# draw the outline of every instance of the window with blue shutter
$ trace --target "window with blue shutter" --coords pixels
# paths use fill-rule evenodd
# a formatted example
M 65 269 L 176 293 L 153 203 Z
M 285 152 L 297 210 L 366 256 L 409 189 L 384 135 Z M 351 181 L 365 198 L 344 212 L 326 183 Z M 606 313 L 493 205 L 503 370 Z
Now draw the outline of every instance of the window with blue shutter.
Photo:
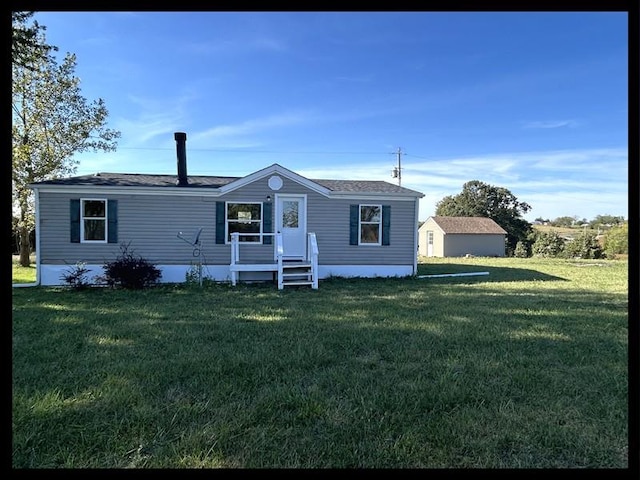
M 80 243 L 80 199 L 70 199 L 70 241 L 73 243 Z
M 225 244 L 225 201 L 217 201 L 216 204 L 216 244 Z
M 107 212 L 108 224 L 107 228 L 108 236 L 108 243 L 118 243 L 118 204 L 117 200 L 108 200 L 107 205 Z
M 354 204 L 350 206 L 350 245 L 367 245 L 371 246 L 390 245 L 390 205 L 359 204 L 359 205 Z
M 70 241 L 73 243 L 117 243 L 118 239 L 118 215 L 117 200 L 95 199 L 70 199 Z
M 382 205 L 382 245 L 390 245 L 390 205 Z
M 350 238 L 349 245 L 359 245 L 358 239 L 359 235 L 359 205 L 353 203 L 350 207 Z
M 263 202 L 263 233 L 273 233 L 272 218 L 272 202 Z M 263 244 L 272 244 L 272 236 L 263 236 Z

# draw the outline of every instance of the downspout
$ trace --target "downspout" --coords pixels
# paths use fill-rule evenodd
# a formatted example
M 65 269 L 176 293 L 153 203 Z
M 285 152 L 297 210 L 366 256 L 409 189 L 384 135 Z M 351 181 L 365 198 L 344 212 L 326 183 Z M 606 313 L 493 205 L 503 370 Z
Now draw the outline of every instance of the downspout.
M 39 200 L 39 191 L 36 186 L 33 188 L 35 200 L 35 227 L 36 249 L 36 281 L 31 283 L 12 284 L 13 287 L 32 287 L 40 285 L 40 225 Z

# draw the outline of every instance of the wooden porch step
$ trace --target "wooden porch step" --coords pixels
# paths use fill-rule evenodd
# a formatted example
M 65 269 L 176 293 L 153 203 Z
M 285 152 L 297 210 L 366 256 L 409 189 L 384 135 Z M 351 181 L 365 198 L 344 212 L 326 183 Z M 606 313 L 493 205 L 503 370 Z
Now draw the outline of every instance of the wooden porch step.
M 313 281 L 285 281 L 284 283 L 283 281 L 283 286 L 289 286 L 308 285 L 313 285 Z
M 283 269 L 288 268 L 311 268 L 311 263 L 305 262 L 282 262 L 284 263 L 282 265 Z
M 261 271 L 277 271 L 279 265 L 275 264 L 234 264 L 230 266 L 230 270 L 239 272 L 242 271 L 256 272 Z

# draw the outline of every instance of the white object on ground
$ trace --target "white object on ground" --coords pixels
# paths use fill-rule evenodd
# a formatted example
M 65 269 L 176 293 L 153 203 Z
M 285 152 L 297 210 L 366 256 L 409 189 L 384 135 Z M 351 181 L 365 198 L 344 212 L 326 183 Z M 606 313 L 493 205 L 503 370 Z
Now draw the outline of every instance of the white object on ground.
M 418 278 L 427 278 L 448 277 L 469 276 L 485 275 L 489 275 L 489 272 L 470 272 L 466 273 L 462 273 L 446 274 L 422 275 L 418 276 Z

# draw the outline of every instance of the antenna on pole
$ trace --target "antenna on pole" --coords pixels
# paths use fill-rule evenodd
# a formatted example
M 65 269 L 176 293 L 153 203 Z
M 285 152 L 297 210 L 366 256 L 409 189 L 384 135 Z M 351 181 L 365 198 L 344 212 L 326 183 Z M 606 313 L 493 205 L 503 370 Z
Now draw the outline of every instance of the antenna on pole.
M 393 168 L 392 173 L 392 177 L 398 179 L 398 185 L 401 186 L 401 169 L 402 171 L 401 162 L 401 158 L 402 152 L 400 147 L 398 147 L 398 149 L 396 153 L 397 155 L 397 166 Z

